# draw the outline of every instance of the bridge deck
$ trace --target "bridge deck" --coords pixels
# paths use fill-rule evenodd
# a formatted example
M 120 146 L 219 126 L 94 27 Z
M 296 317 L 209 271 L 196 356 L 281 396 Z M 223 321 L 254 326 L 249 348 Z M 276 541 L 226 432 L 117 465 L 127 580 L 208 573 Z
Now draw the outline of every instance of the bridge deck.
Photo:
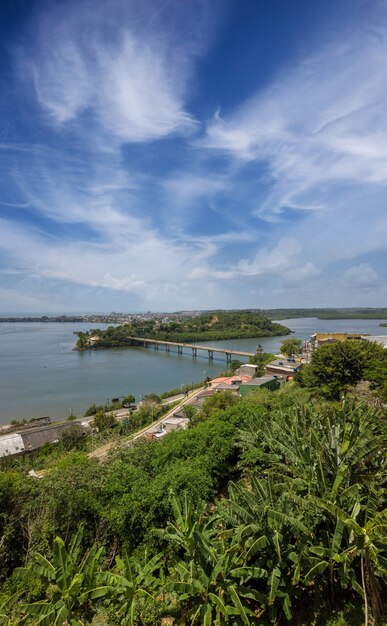
M 128 337 L 128 339 L 139 342 L 160 345 L 176 346 L 177 347 L 208 351 L 220 353 L 225 354 L 235 354 L 241 356 L 250 357 L 255 356 L 255 353 L 238 350 L 229 348 L 229 349 L 206 346 L 187 343 L 180 343 L 176 342 L 142 338 L 136 337 Z

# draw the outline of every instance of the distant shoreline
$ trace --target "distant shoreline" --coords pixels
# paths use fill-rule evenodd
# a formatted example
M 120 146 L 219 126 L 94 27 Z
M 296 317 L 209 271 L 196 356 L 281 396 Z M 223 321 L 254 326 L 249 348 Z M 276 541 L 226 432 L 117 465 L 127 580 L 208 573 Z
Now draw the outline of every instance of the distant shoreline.
M 217 312 L 249 312 L 259 314 L 271 320 L 279 321 L 287 319 L 300 319 L 310 317 L 322 320 L 352 320 L 356 319 L 363 320 L 386 320 L 379 325 L 386 328 L 387 324 L 387 308 L 357 308 L 341 308 L 279 309 L 234 309 L 212 310 L 178 311 L 170 313 L 157 312 L 131 313 L 114 312 L 108 313 L 99 313 L 45 315 L 12 315 L 0 317 L 0 323 L 84 323 L 125 324 L 134 320 L 149 320 L 166 317 L 172 320 L 179 320 L 189 317 L 196 317 L 204 313 Z

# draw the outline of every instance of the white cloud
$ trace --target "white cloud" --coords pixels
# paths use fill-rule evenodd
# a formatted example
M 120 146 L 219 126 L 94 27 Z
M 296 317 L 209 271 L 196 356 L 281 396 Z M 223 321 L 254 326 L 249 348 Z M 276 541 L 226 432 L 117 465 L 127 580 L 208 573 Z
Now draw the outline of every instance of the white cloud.
M 284 238 L 280 240 L 276 246 L 270 250 L 266 247 L 260 248 L 251 262 L 245 258 L 238 262 L 238 273 L 243 275 L 252 276 L 257 276 L 263 274 L 272 273 L 279 274 L 293 265 L 301 250 L 301 247 L 297 240 Z
M 387 55 L 387 32 L 384 26 L 386 16 L 385 3 L 380 15 L 370 15 L 370 23 L 353 30 L 350 36 L 340 32 L 335 40 L 321 50 L 312 54 L 307 60 L 286 68 L 270 86 L 258 92 L 225 120 L 217 115 L 208 127 L 206 136 L 200 145 L 228 154 L 243 163 L 253 161 L 267 163 L 273 187 L 265 202 L 255 208 L 258 216 L 271 219 L 287 207 L 318 210 L 331 208 L 334 197 L 326 193 L 332 185 L 342 184 L 363 185 L 374 185 L 377 193 L 387 182 L 387 119 L 385 113 L 387 94 L 387 84 L 385 80 L 385 59 Z
M 341 280 L 342 284 L 350 288 L 367 289 L 371 289 L 377 286 L 380 280 L 377 273 L 369 263 L 362 263 L 349 267 L 342 275 Z
M 169 32 L 162 22 L 150 24 L 150 15 L 154 2 L 146 1 L 141 4 L 131 1 L 112 0 L 108 5 L 101 1 L 91 2 L 84 0 L 80 2 L 72 1 L 58 7 L 46 8 L 39 18 L 39 46 L 22 65 L 31 69 L 38 101 L 55 125 L 61 126 L 75 122 L 97 125 L 107 138 L 114 138 L 120 142 L 144 142 L 159 139 L 173 133 L 187 133 L 194 129 L 195 121 L 184 108 L 184 98 L 192 71 L 192 59 L 200 53 L 198 24 L 191 40 L 180 46 L 179 38 L 185 36 Z

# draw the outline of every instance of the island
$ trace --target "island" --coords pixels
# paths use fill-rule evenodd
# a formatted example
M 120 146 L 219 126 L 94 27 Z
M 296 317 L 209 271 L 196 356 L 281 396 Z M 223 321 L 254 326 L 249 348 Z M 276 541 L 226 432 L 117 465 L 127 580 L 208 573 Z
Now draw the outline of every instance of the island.
M 86 332 L 77 332 L 78 338 L 75 349 L 80 350 L 123 347 L 133 345 L 133 337 L 139 337 L 164 341 L 181 342 L 215 341 L 232 339 L 253 338 L 288 335 L 292 332 L 289 328 L 273 321 L 254 311 L 216 311 L 179 319 L 166 317 L 149 319 L 136 319 L 128 323 L 110 327 L 105 330 L 94 329 Z

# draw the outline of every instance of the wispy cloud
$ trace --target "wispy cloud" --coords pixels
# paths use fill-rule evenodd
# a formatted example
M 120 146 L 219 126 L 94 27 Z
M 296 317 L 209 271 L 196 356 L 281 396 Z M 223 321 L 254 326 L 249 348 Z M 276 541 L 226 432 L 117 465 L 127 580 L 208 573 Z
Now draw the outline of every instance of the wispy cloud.
M 206 126 L 202 119 L 206 95 L 196 73 L 203 70 L 220 3 L 203 0 L 188 4 L 172 0 L 111 0 L 71 0 L 36 5 L 21 45 L 12 49 L 16 57 L 15 91 L 20 90 L 20 106 L 26 107 L 24 122 L 11 120 L 12 132 L 3 136 L 0 151 L 2 232 L 0 262 L 16 274 L 1 273 L 4 293 L 11 302 L 16 283 L 32 309 L 33 291 L 50 301 L 50 294 L 61 291 L 64 303 L 72 290 L 81 303 L 94 299 L 134 303 L 143 308 L 182 308 L 226 306 L 251 306 L 266 293 L 264 306 L 283 305 L 283 298 L 310 297 L 339 298 L 343 292 L 371 298 L 370 285 L 382 295 L 385 270 L 371 257 L 385 250 L 387 231 L 386 193 L 387 177 L 387 86 L 384 68 L 387 53 L 386 6 L 376 2 L 363 24 L 353 22 L 350 29 L 335 23 L 328 44 L 308 43 L 249 99 L 232 108 L 225 102 Z
M 249 162 L 266 163 L 273 188 L 266 200 L 256 207 L 256 214 L 269 220 L 289 208 L 300 210 L 330 210 L 334 201 L 335 186 L 343 184 L 357 186 L 364 184 L 375 186 L 375 193 L 387 182 L 387 123 L 385 112 L 387 89 L 385 78 L 385 60 L 387 53 L 386 11 L 384 2 L 375 13 L 370 15 L 368 24 L 357 25 L 350 34 L 341 32 L 322 49 L 313 52 L 303 61 L 285 68 L 268 87 L 260 91 L 228 117 L 222 118 L 218 113 L 210 123 L 202 145 L 229 155 L 243 164 Z
M 23 62 L 23 70 L 30 70 L 39 103 L 54 125 L 62 127 L 74 122 L 93 123 L 107 136 L 122 142 L 145 142 L 162 138 L 172 133 L 189 133 L 195 128 L 195 119 L 184 108 L 184 98 L 192 72 L 192 63 L 204 45 L 205 37 L 201 38 L 193 20 L 194 31 L 189 40 L 182 45 L 186 27 L 180 23 L 183 32 L 178 33 L 160 29 L 167 4 L 160 4 L 155 12 L 155 3 L 147 0 L 140 4 L 132 1 L 113 0 L 109 3 L 82 1 L 49 6 L 39 16 L 39 43 L 28 60 Z

